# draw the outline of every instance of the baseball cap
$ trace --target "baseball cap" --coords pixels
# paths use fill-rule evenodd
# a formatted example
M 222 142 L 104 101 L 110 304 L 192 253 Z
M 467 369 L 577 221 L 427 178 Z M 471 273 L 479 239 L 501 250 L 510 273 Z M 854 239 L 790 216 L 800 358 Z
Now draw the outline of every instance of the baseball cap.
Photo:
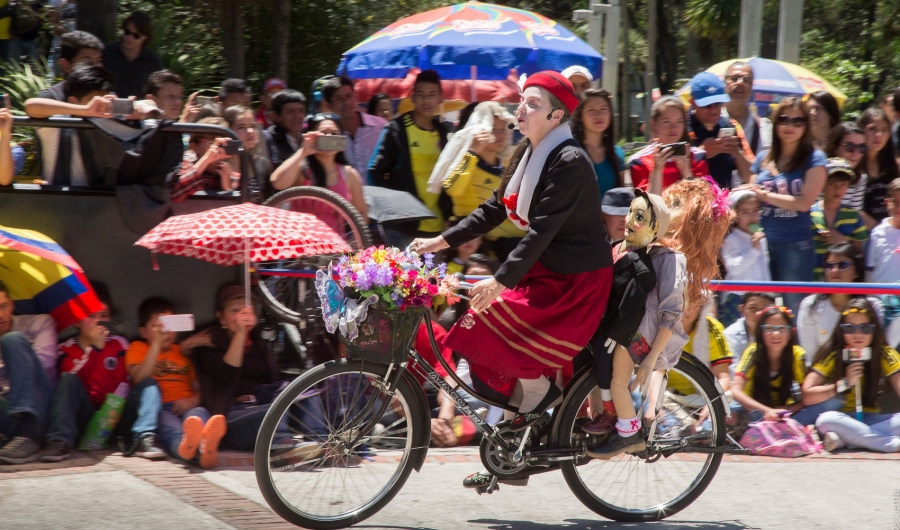
M 690 82 L 691 90 L 691 96 L 698 107 L 703 107 L 717 103 L 729 103 L 730 97 L 726 94 L 724 83 L 714 74 L 707 72 L 701 72 L 692 78 Z
M 620 187 L 611 189 L 605 192 L 602 199 L 602 212 L 607 215 L 624 216 L 628 214 L 631 202 L 634 197 L 634 194 L 631 188 Z
M 263 91 L 272 90 L 283 90 L 287 88 L 285 81 L 279 78 L 269 78 L 264 82 L 263 87 Z
M 729 194 L 729 199 L 730 205 L 733 209 L 744 199 L 748 197 L 757 197 L 756 193 L 752 191 L 744 189 L 745 190 L 741 190 L 733 191 Z
M 583 66 L 575 65 L 567 68 L 562 71 L 561 74 L 568 79 L 569 78 L 576 74 L 580 75 L 584 77 L 589 81 L 592 82 L 594 81 L 593 77 L 587 68 Z
M 827 160 L 826 167 L 827 177 L 846 175 L 847 179 L 852 181 L 855 177 L 855 172 L 851 164 L 843 158 L 837 157 L 832 157 Z

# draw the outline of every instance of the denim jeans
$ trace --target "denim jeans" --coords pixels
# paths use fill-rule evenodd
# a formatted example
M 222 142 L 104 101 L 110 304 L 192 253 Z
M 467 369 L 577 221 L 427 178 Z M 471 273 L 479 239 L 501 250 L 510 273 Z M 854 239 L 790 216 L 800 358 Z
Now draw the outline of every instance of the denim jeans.
M 843 401 L 835 397 L 818 404 L 809 406 L 802 409 L 789 417 L 799 422 L 802 425 L 815 425 L 819 416 L 826 412 L 833 411 L 839 411 L 844 405 Z
M 178 453 L 177 451 L 182 439 L 183 433 L 182 425 L 184 420 L 190 417 L 199 417 L 204 426 L 211 416 L 211 413 L 205 408 L 199 406 L 191 409 L 182 416 L 175 414 L 172 410 L 173 403 L 164 403 L 160 411 L 158 421 L 158 432 L 160 439 L 160 444 L 173 456 L 177 457 Z
M 815 248 L 811 240 L 777 244 L 769 242 L 768 246 L 770 261 L 770 270 L 773 281 L 813 282 L 813 270 L 815 263 Z M 783 293 L 784 304 L 797 314 L 801 301 L 806 295 L 802 293 Z
M 47 435 L 47 441 L 57 440 L 64 441 L 69 448 L 75 447 L 77 441 L 98 409 L 89 398 L 87 390 L 82 381 L 77 375 L 69 373 L 62 373 L 54 393 L 50 415 L 50 423 Z
M 157 383 L 152 377 L 148 377 L 136 385 L 130 390 L 122 417 L 115 430 L 115 434 L 129 440 L 134 437 L 149 433 L 154 433 L 157 429 L 159 414 L 162 408 L 161 393 Z
M 21 413 L 29 413 L 35 417 L 39 429 L 42 434 L 47 427 L 51 397 L 50 384 L 45 371 L 30 342 L 22 333 L 10 332 L 0 337 L 0 350 L 10 384 L 9 392 L 6 398 L 0 397 L 0 432 L 8 437 L 15 436 L 16 416 Z
M 821 414 L 816 422 L 816 426 L 821 436 L 829 432 L 834 432 L 850 447 L 855 447 L 880 452 L 900 452 L 900 413 L 894 414 L 875 414 L 865 413 L 862 422 L 843 412 L 831 411 Z

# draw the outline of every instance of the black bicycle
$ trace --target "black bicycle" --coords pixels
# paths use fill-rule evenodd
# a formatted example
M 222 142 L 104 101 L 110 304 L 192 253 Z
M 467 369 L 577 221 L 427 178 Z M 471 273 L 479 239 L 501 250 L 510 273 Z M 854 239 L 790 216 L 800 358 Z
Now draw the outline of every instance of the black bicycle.
M 438 352 L 427 311 L 407 310 L 406 324 L 398 325 L 385 313 L 366 349 L 345 340 L 352 359 L 337 360 L 317 366 L 293 381 L 273 403 L 259 431 L 255 451 L 255 473 L 263 496 L 274 511 L 292 524 L 313 529 L 341 528 L 358 523 L 377 513 L 400 491 L 412 470 L 420 471 L 429 448 L 431 411 L 424 390 L 412 374 L 420 374 L 452 398 L 461 412 L 469 417 L 483 436 L 479 452 L 484 467 L 493 476 L 489 484 L 478 489 L 478 493 L 492 493 L 502 483 L 560 469 L 570 489 L 585 506 L 603 517 L 622 522 L 657 521 L 683 510 L 699 497 L 714 477 L 724 453 L 745 452 L 726 443 L 726 405 L 724 395 L 709 369 L 694 357 L 685 353 L 670 373 L 678 373 L 680 394 L 674 401 L 664 379 L 655 406 L 656 418 L 647 428 L 647 448 L 638 454 L 624 454 L 605 461 L 588 457 L 585 449 L 603 441 L 581 431 L 588 418 L 589 395 L 597 386 L 588 367 L 578 372 L 564 390 L 564 401 L 531 427 L 516 431 L 506 427 L 488 425 L 458 393 L 459 388 L 489 404 L 453 372 Z M 409 347 L 417 325 L 424 318 L 436 356 L 458 386 L 454 389 Z

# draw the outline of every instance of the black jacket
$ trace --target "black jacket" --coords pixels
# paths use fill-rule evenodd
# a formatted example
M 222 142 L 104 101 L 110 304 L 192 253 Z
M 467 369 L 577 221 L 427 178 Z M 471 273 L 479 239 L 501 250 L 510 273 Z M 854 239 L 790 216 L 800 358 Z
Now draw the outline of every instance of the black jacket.
M 296 150 L 292 148 L 287 139 L 287 131 L 278 125 L 273 125 L 266 130 L 265 134 L 269 149 L 269 155 L 273 169 L 276 168 L 293 155 Z
M 415 181 L 412 171 L 406 128 L 413 119 L 411 112 L 400 116 L 391 121 L 385 126 L 368 168 L 369 180 L 374 185 L 406 192 L 418 197 Z M 432 122 L 439 135 L 439 145 L 442 150 L 447 142 L 447 130 L 438 117 L 433 117 Z M 441 209 L 445 211 L 445 218 L 449 216 L 452 206 L 452 202 L 446 194 L 442 194 Z M 394 228 L 401 230 L 416 230 L 419 222 L 395 224 Z
M 571 274 L 591 271 L 612 265 L 611 249 L 601 215 L 601 198 L 591 160 L 575 139 L 569 139 L 550 152 L 535 190 L 529 212 L 529 231 L 496 273 L 495 278 L 503 285 L 511 288 L 519 282 L 538 260 L 553 272 L 560 274 Z M 455 247 L 486 233 L 502 223 L 507 217 L 506 208 L 498 198 L 499 189 L 495 195 L 457 225 L 443 234 L 449 245 Z

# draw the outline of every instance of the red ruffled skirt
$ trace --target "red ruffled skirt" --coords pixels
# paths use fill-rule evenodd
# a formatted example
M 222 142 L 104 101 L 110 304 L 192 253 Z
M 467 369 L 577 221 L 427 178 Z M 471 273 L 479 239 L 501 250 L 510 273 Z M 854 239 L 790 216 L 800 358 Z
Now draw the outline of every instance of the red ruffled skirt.
M 477 314 L 470 310 L 451 329 L 442 343 L 467 359 L 475 389 L 489 399 L 505 403 L 512 392 L 516 379 L 535 379 L 543 375 L 552 379 L 559 369 L 570 366 L 574 357 L 583 350 L 597 329 L 605 311 L 612 280 L 612 267 L 576 274 L 556 274 L 538 261 L 514 289 L 505 289 L 484 313 Z

